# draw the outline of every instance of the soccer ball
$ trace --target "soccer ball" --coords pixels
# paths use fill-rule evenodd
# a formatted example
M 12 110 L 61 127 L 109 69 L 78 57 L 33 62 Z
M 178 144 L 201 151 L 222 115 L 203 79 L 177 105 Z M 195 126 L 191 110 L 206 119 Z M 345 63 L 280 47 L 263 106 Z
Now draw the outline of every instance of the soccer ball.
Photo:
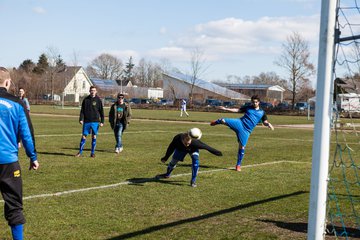
M 200 129 L 198 128 L 193 128 L 189 130 L 189 133 L 190 137 L 191 137 L 195 139 L 200 139 L 202 135 L 202 133 Z

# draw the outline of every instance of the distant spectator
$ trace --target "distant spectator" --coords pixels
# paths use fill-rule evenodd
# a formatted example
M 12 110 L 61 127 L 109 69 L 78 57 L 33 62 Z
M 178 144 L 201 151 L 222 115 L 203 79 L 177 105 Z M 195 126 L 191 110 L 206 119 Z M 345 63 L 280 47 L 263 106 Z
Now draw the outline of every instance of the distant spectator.
M 28 100 L 26 96 L 26 92 L 25 92 L 24 88 L 20 87 L 22 88 L 19 88 L 19 98 L 22 100 L 25 105 L 28 112 L 30 112 L 30 105 Z
M 185 99 L 182 99 L 180 105 L 181 103 L 181 110 L 180 117 L 182 117 L 184 111 L 184 113 L 185 113 L 188 118 L 189 116 L 189 115 L 186 110 L 186 107 L 187 103 Z

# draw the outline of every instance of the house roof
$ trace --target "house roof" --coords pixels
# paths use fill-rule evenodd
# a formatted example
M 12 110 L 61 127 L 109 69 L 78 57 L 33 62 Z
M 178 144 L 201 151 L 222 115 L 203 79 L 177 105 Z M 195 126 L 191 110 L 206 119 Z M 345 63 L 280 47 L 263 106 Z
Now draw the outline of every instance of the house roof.
M 162 73 L 165 75 L 169 77 L 177 79 L 185 82 L 189 84 L 195 83 L 193 84 L 198 87 L 217 94 L 233 99 L 245 100 L 249 100 L 250 98 L 249 96 L 242 94 L 226 88 L 210 82 L 200 79 L 196 79 L 196 81 L 192 81 L 192 76 L 180 73 L 174 72 L 170 72 L 172 73 Z
M 90 79 L 94 85 L 95 85 L 99 88 L 103 90 L 113 90 L 118 88 L 118 85 L 116 81 L 115 80 L 107 79 L 94 78 L 90 78 Z
M 223 86 L 230 89 L 252 89 L 265 90 L 282 91 L 282 92 L 286 90 L 285 89 L 278 85 L 266 84 L 220 84 Z
M 57 77 L 59 77 L 61 79 L 65 79 L 66 81 L 70 81 L 74 76 L 81 68 L 81 66 L 66 66 L 64 70 L 57 73 Z
M 83 67 L 79 66 L 67 66 L 61 71 L 57 72 L 55 76 L 57 84 L 60 89 L 64 89 L 69 83 L 73 78 L 78 71 Z

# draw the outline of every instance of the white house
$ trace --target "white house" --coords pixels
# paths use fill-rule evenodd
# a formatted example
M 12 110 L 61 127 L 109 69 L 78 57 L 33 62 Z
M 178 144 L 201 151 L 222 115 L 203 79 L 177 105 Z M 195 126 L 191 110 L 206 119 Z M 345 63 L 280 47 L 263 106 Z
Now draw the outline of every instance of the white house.
M 89 94 L 89 90 L 90 88 L 93 84 L 82 67 L 78 66 L 67 66 L 64 71 L 57 73 L 57 77 L 56 75 L 57 80 L 64 83 L 63 86 L 65 86 L 63 89 L 63 96 L 66 101 L 71 101 L 78 102 L 80 101 L 80 97 L 83 97 Z

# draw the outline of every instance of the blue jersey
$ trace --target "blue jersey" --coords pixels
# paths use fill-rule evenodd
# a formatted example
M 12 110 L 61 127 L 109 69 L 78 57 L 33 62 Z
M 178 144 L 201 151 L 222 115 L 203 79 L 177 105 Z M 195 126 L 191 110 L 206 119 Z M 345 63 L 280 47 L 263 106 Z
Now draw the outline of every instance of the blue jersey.
M 37 154 L 35 148 L 35 144 L 32 125 L 26 108 L 20 99 L 8 93 L 5 88 L 0 88 L 0 139 L 1 137 L 0 146 L 0 164 L 7 164 L 12 163 L 18 161 L 18 143 L 21 139 L 26 152 L 27 156 L 33 161 L 37 160 Z
M 251 133 L 255 127 L 260 121 L 264 121 L 267 120 L 267 117 L 264 111 L 265 110 L 260 109 L 256 110 L 253 106 L 247 106 L 249 107 L 242 108 L 238 111 L 240 112 L 244 112 L 245 113 L 243 117 L 235 119 L 233 118 L 225 118 L 226 125 L 230 128 L 236 133 L 238 140 L 238 142 L 240 142 L 242 146 L 246 146 L 249 137 Z
M 245 113 L 243 117 L 240 118 L 246 130 L 251 133 L 257 124 L 266 120 L 267 120 L 267 117 L 264 111 L 265 110 L 260 109 L 256 110 L 254 107 L 250 106 L 239 110 L 241 111 L 239 112 L 243 112 Z

